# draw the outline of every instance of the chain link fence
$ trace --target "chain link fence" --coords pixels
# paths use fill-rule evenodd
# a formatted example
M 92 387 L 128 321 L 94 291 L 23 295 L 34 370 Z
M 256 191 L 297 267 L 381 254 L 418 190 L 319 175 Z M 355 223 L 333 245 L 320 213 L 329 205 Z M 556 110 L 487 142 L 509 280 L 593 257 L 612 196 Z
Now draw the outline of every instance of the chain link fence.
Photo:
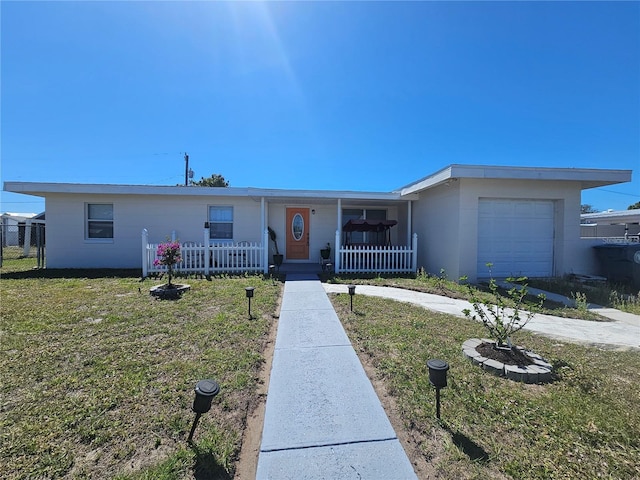
M 4 223 L 0 224 L 0 267 L 2 261 L 13 260 L 28 257 L 38 258 L 38 267 L 44 267 L 45 249 L 45 224 L 41 222 L 30 222 L 28 223 L 6 224 Z

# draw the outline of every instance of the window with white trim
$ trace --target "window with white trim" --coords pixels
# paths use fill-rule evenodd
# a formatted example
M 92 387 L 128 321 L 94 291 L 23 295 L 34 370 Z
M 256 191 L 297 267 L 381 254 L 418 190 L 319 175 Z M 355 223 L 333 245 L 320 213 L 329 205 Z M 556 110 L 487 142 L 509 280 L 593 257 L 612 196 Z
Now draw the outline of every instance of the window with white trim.
M 342 210 L 342 219 L 343 225 L 350 220 L 364 219 L 371 220 L 387 220 L 387 211 L 383 209 L 350 209 L 346 208 Z M 350 232 L 350 243 L 355 244 L 378 244 L 379 240 L 374 233 L 362 232 Z
M 209 236 L 212 240 L 233 240 L 233 206 L 209 206 L 209 227 L 210 231 Z
M 113 204 L 88 203 L 86 210 L 86 239 L 113 239 L 114 235 Z

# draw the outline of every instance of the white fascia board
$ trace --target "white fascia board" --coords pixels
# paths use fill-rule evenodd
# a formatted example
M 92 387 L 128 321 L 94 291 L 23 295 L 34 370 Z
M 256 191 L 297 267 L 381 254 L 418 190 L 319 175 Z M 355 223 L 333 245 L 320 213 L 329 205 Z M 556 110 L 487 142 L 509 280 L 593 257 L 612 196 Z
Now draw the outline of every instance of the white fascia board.
M 218 187 L 126 185 L 58 183 L 22 182 L 13 182 L 9 181 L 4 183 L 4 190 L 10 192 L 45 197 L 50 194 L 98 194 L 121 195 L 157 195 L 242 197 L 284 199 L 344 199 L 394 201 L 408 199 L 395 192 L 364 192 L 340 191 L 267 189 L 248 187 Z
M 4 190 L 15 193 L 28 194 L 38 196 L 47 196 L 47 194 L 105 194 L 128 195 L 189 195 L 198 196 L 202 195 L 241 196 L 248 196 L 248 189 L 244 188 L 202 187 L 169 186 L 135 185 L 93 184 L 58 183 L 23 182 L 4 182 Z
M 452 169 L 453 165 L 451 165 L 433 174 L 403 187 L 397 190 L 404 198 L 407 195 L 413 194 L 443 183 L 452 178 Z
M 579 182 L 582 189 L 598 187 L 631 181 L 632 170 L 594 169 L 535 167 L 493 166 L 465 165 L 453 164 L 427 177 L 399 189 L 402 194 L 416 193 L 443 183 L 450 179 L 459 178 L 482 179 L 542 180 Z

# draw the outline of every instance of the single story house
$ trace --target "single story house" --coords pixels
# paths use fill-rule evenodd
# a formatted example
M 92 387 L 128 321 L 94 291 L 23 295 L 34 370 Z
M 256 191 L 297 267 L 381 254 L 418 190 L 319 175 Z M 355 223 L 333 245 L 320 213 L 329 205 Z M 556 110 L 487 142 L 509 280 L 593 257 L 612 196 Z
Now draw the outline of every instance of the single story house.
M 581 237 L 597 237 L 601 238 L 614 237 L 628 238 L 640 236 L 640 209 L 632 209 L 628 210 L 616 211 L 610 210 L 602 212 L 583 214 L 581 216 Z
M 489 276 L 525 275 L 533 278 L 573 273 L 589 273 L 595 263 L 589 246 L 581 244 L 580 229 L 581 190 L 631 181 L 631 170 L 452 165 L 391 192 L 364 192 L 321 190 L 291 190 L 260 188 L 85 184 L 25 182 L 5 182 L 4 191 L 45 197 L 47 220 L 47 268 L 140 268 L 147 273 L 153 260 L 149 248 L 171 236 L 194 249 L 188 260 L 209 271 L 227 267 L 232 270 L 242 266 L 234 260 L 252 258 L 245 266 L 266 272 L 275 246 L 269 238 L 267 226 L 276 233 L 276 240 L 285 263 L 318 262 L 320 250 L 329 243 L 336 272 L 385 271 L 411 271 L 421 267 L 434 274 L 443 270 L 450 279 L 466 275 L 472 281 Z
M 25 233 L 27 225 L 31 224 L 31 220 L 36 218 L 38 214 L 32 213 L 5 212 L 0 217 L 0 233 L 3 246 L 22 246 L 25 242 Z

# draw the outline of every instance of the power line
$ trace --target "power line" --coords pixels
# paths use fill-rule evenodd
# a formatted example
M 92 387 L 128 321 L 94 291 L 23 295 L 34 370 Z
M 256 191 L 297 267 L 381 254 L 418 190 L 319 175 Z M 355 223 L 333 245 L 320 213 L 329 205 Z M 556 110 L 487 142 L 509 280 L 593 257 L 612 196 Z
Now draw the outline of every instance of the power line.
M 603 188 L 598 189 L 601 191 L 609 192 L 607 193 L 613 193 L 621 195 L 632 196 L 630 197 L 640 198 L 640 194 L 635 194 L 623 192 L 620 192 Z

